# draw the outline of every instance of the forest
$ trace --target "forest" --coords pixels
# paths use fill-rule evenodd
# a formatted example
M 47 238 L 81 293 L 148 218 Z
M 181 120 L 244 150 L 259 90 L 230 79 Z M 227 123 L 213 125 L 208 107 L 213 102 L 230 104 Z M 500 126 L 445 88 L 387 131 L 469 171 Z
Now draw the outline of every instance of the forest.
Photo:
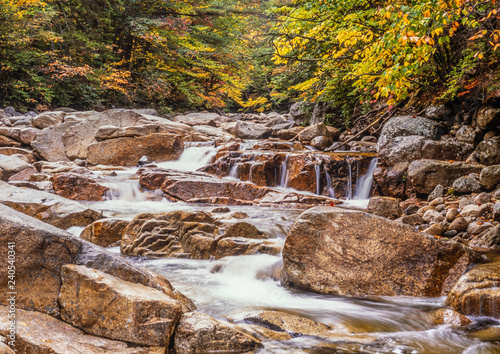
M 381 104 L 389 109 L 395 105 L 410 105 L 419 102 L 465 102 L 471 106 L 498 99 L 500 91 L 499 61 L 500 57 L 500 15 L 496 0 L 414 0 L 410 1 L 322 0 L 198 0 L 0 0 L 0 106 L 12 106 L 21 111 L 35 110 L 39 112 L 61 106 L 85 109 L 120 107 L 153 107 L 163 114 L 193 110 L 262 112 L 287 109 L 292 102 L 323 103 L 329 107 L 327 121 L 348 125 L 353 114 L 367 112 Z

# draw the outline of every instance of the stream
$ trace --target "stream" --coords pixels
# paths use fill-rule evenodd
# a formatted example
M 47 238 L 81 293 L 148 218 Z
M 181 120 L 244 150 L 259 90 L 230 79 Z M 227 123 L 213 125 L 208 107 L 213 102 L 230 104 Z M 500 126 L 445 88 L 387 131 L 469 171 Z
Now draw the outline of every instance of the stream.
M 453 329 L 447 325 L 436 326 L 430 323 L 430 313 L 443 306 L 445 298 L 385 297 L 352 298 L 321 295 L 288 289 L 282 286 L 276 274 L 282 262 L 281 256 L 261 254 L 227 257 L 217 260 L 199 260 L 174 258 L 152 259 L 129 257 L 132 262 L 152 270 L 166 277 L 174 287 L 194 301 L 199 311 L 220 319 L 227 318 L 245 327 L 245 323 L 239 323 L 247 315 L 258 310 L 277 310 L 300 315 L 337 328 L 330 339 L 300 336 L 284 341 L 265 340 L 259 353 L 436 353 L 444 354 L 463 353 L 499 353 L 493 345 L 475 338 L 458 329 Z M 140 212 L 159 212 L 179 210 L 196 211 L 211 211 L 217 206 L 166 201 L 160 193 L 140 190 L 136 168 L 115 171 L 117 176 L 101 175 L 103 183 L 111 189 L 105 201 L 87 203 L 108 217 L 120 217 L 130 220 Z M 239 211 L 249 215 L 245 220 L 275 238 L 277 243 L 284 244 L 287 233 L 303 210 L 270 208 L 250 206 L 230 206 L 231 212 Z M 218 149 L 211 144 L 198 144 L 187 147 L 179 160 L 159 163 L 157 167 L 187 171 L 194 171 L 208 164 Z M 366 207 L 373 179 L 372 175 L 377 163 L 374 157 L 365 176 L 350 176 L 357 179 L 357 189 L 349 191 L 350 200 L 345 200 L 343 206 L 361 208 Z M 282 178 L 280 190 L 286 189 L 286 178 Z M 70 232 L 78 235 L 82 228 L 71 228 Z M 111 251 L 119 253 L 119 247 L 112 247 Z M 249 149 L 253 146 L 249 142 L 245 147 Z M 286 162 L 282 168 L 286 170 Z M 331 198 L 335 195 L 329 192 Z

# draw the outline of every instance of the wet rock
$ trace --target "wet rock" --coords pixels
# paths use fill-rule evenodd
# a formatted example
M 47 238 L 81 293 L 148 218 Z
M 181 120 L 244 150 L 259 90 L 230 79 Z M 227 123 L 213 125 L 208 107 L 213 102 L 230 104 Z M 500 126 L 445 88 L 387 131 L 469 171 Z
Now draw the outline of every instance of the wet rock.
M 324 123 L 320 123 L 315 125 L 307 127 L 299 133 L 297 137 L 300 142 L 305 143 L 310 143 L 315 137 L 322 136 L 329 137 L 330 133 L 328 129 Z
M 117 353 L 130 354 L 165 354 L 165 348 L 138 347 L 130 346 L 126 343 L 87 334 L 81 330 L 51 316 L 39 312 L 16 309 L 16 318 L 17 322 L 15 348 L 18 353 L 63 354 L 79 354 L 83 353 L 94 354 L 113 354 Z M 9 334 L 8 321 L 0 321 L 0 334 Z M 8 311 L 7 307 L 0 306 L 0 318 L 8 318 Z M 0 353 L 11 354 L 7 350 L 5 353 L 0 345 Z
M 10 177 L 19 172 L 31 168 L 31 166 L 25 159 L 23 155 L 13 155 L 9 156 L 5 155 L 0 155 L 0 179 L 7 181 Z
M 485 168 L 481 170 L 480 177 L 480 182 L 483 187 L 487 190 L 490 190 L 494 188 L 499 184 L 500 184 L 500 165 L 493 165 L 491 166 L 485 167 Z
M 497 261 L 492 263 L 481 264 L 463 275 L 458 281 L 450 292 L 446 301 L 446 305 L 450 306 L 464 315 L 500 317 L 500 290 L 498 284 L 500 281 L 500 265 Z
M 81 232 L 80 237 L 85 240 L 102 247 L 107 247 L 121 240 L 122 234 L 129 222 L 125 220 L 121 219 L 111 218 L 98 220 L 89 225 Z
M 266 239 L 269 237 L 265 233 L 259 230 L 253 225 L 246 222 L 237 222 L 237 223 L 230 225 L 224 234 L 224 237 L 240 237 L 254 239 Z
M 218 113 L 210 113 L 198 112 L 196 113 L 191 113 L 184 115 L 176 116 L 173 120 L 190 126 L 205 125 L 215 127 L 217 126 L 216 123 L 221 117 Z
M 198 212 L 192 213 L 180 211 L 160 213 L 145 213 L 137 215 L 123 231 L 121 245 L 121 253 L 128 255 L 154 257 L 176 257 L 202 259 L 209 259 L 214 254 L 219 235 L 218 223 L 208 214 L 203 212 Z
M 55 226 L 64 229 L 74 226 L 87 226 L 98 219 L 102 218 L 102 214 L 78 202 L 66 199 L 48 192 L 33 190 L 28 190 L 16 187 L 4 183 L 0 185 L 0 203 L 21 212 Z
M 261 254 L 277 255 L 281 253 L 282 248 L 282 244 L 273 240 L 262 240 L 250 239 L 242 237 L 226 237 L 218 241 L 214 255 L 216 259 L 218 259 L 229 256 L 231 256 Z
M 227 207 L 219 207 L 215 208 L 210 212 L 215 213 L 225 213 L 230 212 L 230 209 Z
M 500 165 L 500 137 L 495 137 L 487 140 L 481 141 L 474 152 L 472 156 L 473 156 L 475 160 L 487 166 L 492 165 Z
M 62 285 L 60 290 L 59 301 L 61 308 L 61 318 L 66 321 L 90 334 L 146 346 L 167 347 L 182 313 L 180 304 L 160 291 L 142 285 L 124 281 L 100 271 L 83 266 L 71 265 L 64 265 L 61 270 Z
M 230 214 L 230 217 L 236 219 L 244 219 L 249 217 L 250 216 L 246 213 L 242 212 L 234 212 Z
M 478 236 L 471 240 L 470 245 L 476 247 L 496 247 L 500 246 L 500 224 L 494 227 L 490 227 L 482 232 Z
M 102 185 L 90 178 L 74 173 L 63 173 L 54 175 L 51 180 L 56 194 L 65 198 L 74 200 L 93 201 L 101 201 L 109 190 L 109 188 Z
M 66 113 L 62 112 L 46 112 L 41 114 L 40 114 L 33 118 L 33 126 L 36 128 L 40 129 L 44 129 L 54 125 L 63 123 Z
M 461 177 L 459 178 L 453 182 L 453 187 L 452 185 L 453 190 L 457 193 L 465 194 L 476 193 L 481 192 L 482 188 L 482 187 L 481 183 L 477 180 L 473 178 L 465 177 Z
M 282 139 L 283 140 L 290 140 L 294 138 L 306 128 L 304 127 L 299 126 L 295 127 L 291 127 L 293 128 L 279 130 L 277 133 L 278 138 Z
M 448 228 L 450 229 L 448 230 L 454 230 L 458 232 L 462 232 L 467 231 L 468 227 L 468 222 L 463 217 L 459 217 L 452 221 Z
M 443 308 L 435 311 L 432 315 L 433 319 L 432 321 L 434 325 L 450 325 L 454 328 L 458 328 L 467 326 L 473 323 L 472 321 L 463 315 L 453 310 L 449 309 L 443 309 Z
M 466 125 L 462 125 L 457 132 L 455 136 L 458 141 L 470 144 L 473 144 L 475 141 L 477 133 L 476 133 L 475 129 L 471 127 Z
M 382 163 L 388 166 L 391 166 L 401 162 L 406 162 L 411 163 L 411 162 L 422 158 L 422 148 L 425 138 L 421 136 L 398 136 L 388 141 L 379 153 L 379 157 Z
M 380 295 L 439 296 L 447 293 L 463 272 L 470 260 L 470 255 L 465 247 L 457 243 L 442 241 L 415 231 L 409 226 L 396 223 L 384 218 L 361 212 L 345 210 L 338 208 L 317 207 L 304 212 L 295 223 L 286 240 L 283 252 L 284 267 L 283 274 L 283 282 L 289 286 L 320 293 L 356 296 L 363 295 Z
M 396 137 L 403 136 L 410 136 L 415 135 L 422 136 L 427 138 L 434 139 L 437 137 L 437 126 L 435 122 L 425 118 L 412 116 L 398 116 L 390 119 L 384 126 L 380 135 L 377 147 L 377 151 L 381 152 L 381 149 L 387 145 L 390 140 Z
M 243 353 L 252 352 L 262 346 L 260 341 L 253 337 L 243 332 L 233 325 L 227 322 L 219 321 L 207 315 L 200 313 L 190 313 L 182 316 L 175 333 L 174 343 L 174 347 L 177 353 L 199 353 L 220 352 Z
M 233 134 L 237 137 L 243 139 L 264 139 L 268 138 L 271 134 L 272 130 L 264 125 L 255 123 L 239 121 L 236 124 L 234 128 L 231 132 Z
M 377 167 L 374 172 L 373 176 L 375 181 L 377 185 L 380 189 L 382 195 L 388 196 L 396 198 L 403 198 L 410 194 L 409 187 L 409 183 L 407 183 L 407 172 L 409 164 L 406 162 L 402 162 L 388 168 L 381 167 Z
M 423 159 L 412 162 L 408 169 L 408 176 L 416 192 L 419 193 L 428 194 L 432 192 L 436 186 L 440 184 L 446 187 L 451 187 L 454 181 L 459 178 L 470 173 L 480 173 L 480 172 L 484 166 L 480 165 L 468 164 L 461 162 L 449 162 L 433 160 L 427 160 Z
M 73 264 L 82 265 L 105 272 L 123 280 L 139 284 L 161 291 L 172 298 L 177 299 L 185 310 L 192 310 L 195 306 L 172 287 L 166 279 L 148 271 L 132 265 L 119 256 L 111 253 L 102 248 L 89 243 L 57 228 L 20 213 L 5 206 L 0 206 L 0 232 L 5 241 L 0 246 L 0 252 L 7 255 L 7 242 L 16 242 L 16 287 L 17 295 L 16 308 L 40 311 L 57 317 L 61 314 L 58 300 L 61 284 L 61 268 L 67 264 Z M 3 279 L 7 279 L 7 258 L 3 257 L 0 261 L 0 275 Z M 5 296 L 0 301 L 2 305 L 9 305 Z
M 369 213 L 387 218 L 394 219 L 398 218 L 402 213 L 402 211 L 399 205 L 399 200 L 394 198 L 384 197 L 372 197 L 369 201 L 367 211 Z
M 479 128 L 485 129 L 489 127 L 494 125 L 500 118 L 500 108 L 489 107 L 485 107 L 481 109 L 480 109 L 477 114 L 476 121 Z

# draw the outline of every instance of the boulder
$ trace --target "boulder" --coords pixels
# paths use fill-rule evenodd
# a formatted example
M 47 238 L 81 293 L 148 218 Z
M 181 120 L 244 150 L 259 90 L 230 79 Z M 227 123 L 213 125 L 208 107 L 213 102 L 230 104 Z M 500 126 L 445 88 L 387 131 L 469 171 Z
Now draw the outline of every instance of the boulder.
M 436 141 L 430 140 L 425 140 L 422 147 L 422 158 L 425 159 L 448 160 L 459 160 L 457 161 L 465 160 L 474 150 L 474 145 L 466 143 L 450 140 L 440 140 Z
M 61 318 L 89 334 L 136 344 L 144 346 L 159 347 L 167 347 L 174 332 L 175 327 L 182 314 L 182 308 L 178 302 L 160 291 L 140 284 L 135 284 L 115 277 L 98 270 L 76 265 L 67 264 L 63 266 L 61 270 L 62 283 L 58 300 L 61 307 Z
M 284 129 L 278 130 L 276 134 L 278 137 L 279 138 L 283 140 L 290 140 L 294 138 L 301 132 L 305 129 L 305 128 L 301 126 L 296 126 L 298 127 L 293 127 L 288 129 Z
M 433 105 L 429 106 L 426 108 L 424 113 L 425 117 L 433 120 L 438 121 L 446 120 L 446 119 L 449 115 L 453 113 L 451 109 L 447 107 L 443 104 L 439 105 Z
M 21 147 L 22 145 L 22 143 L 12 138 L 6 136 L 0 135 L 0 147 Z
M 0 205 L 0 232 L 5 242 L 0 243 L 0 250 L 1 254 L 7 254 L 8 242 L 14 242 L 16 255 L 16 308 L 43 312 L 56 317 L 60 317 L 60 307 L 58 299 L 62 282 L 61 277 L 61 270 L 64 265 L 69 264 L 81 265 L 104 272 L 122 280 L 146 286 L 147 290 L 156 289 L 176 300 L 182 306 L 184 311 L 192 311 L 194 306 L 188 299 L 174 289 L 166 279 L 149 271 L 130 264 L 124 259 L 118 255 L 111 253 L 100 247 L 87 242 L 55 227 L 47 224 L 2 205 Z M 0 277 L 7 280 L 7 257 L 2 257 L 0 261 Z M 8 305 L 7 297 L 0 298 L 0 304 Z
M 461 142 L 469 144 L 474 144 L 474 143 L 476 139 L 477 133 L 475 129 L 471 127 L 466 125 L 462 125 L 457 131 L 455 136 L 458 141 Z
M 206 113 L 200 112 L 198 113 L 191 113 L 174 117 L 173 119 L 175 122 L 179 122 L 190 126 L 205 125 L 215 127 L 217 126 L 216 123 L 221 117 L 218 113 Z
M 219 321 L 207 315 L 200 313 L 189 313 L 182 316 L 175 333 L 174 344 L 175 351 L 180 354 L 187 353 L 207 353 L 216 352 L 247 353 L 252 352 L 262 346 L 260 341 L 249 335 L 243 332 L 233 325 L 227 322 Z
M 484 166 L 475 164 L 469 164 L 462 162 L 451 162 L 421 159 L 411 163 L 408 169 L 408 176 L 416 193 L 428 194 L 432 192 L 436 186 L 440 184 L 448 188 L 452 186 L 454 181 L 460 177 L 473 173 L 480 173 L 480 172 Z
M 386 296 L 441 296 L 448 293 L 456 281 L 462 274 L 471 260 L 471 255 L 466 247 L 457 243 L 438 240 L 428 235 L 417 232 L 412 227 L 393 222 L 385 218 L 361 212 L 328 207 L 316 207 L 306 211 L 297 219 L 286 240 L 283 252 L 284 267 L 282 281 L 289 286 L 318 293 L 357 296 L 363 295 Z
M 450 306 L 462 314 L 469 316 L 487 316 L 500 318 L 500 291 L 498 285 L 500 281 L 500 263 L 498 261 L 490 263 L 481 264 L 464 274 L 458 281 L 450 292 L 446 300 L 446 305 Z
M 381 151 L 381 149 L 387 145 L 390 140 L 396 137 L 405 136 L 422 136 L 431 139 L 437 138 L 437 124 L 431 120 L 425 118 L 413 116 L 399 116 L 390 119 L 383 127 L 377 145 L 377 151 Z
M 78 202 L 69 200 L 45 191 L 29 190 L 12 186 L 5 183 L 0 183 L 0 203 L 28 215 L 60 228 L 65 229 L 74 226 L 86 226 L 99 219 L 102 218 L 102 213 L 94 210 Z
M 455 193 L 463 194 L 478 193 L 482 191 L 482 185 L 477 179 L 468 177 L 460 177 L 453 182 L 453 186 L 452 187 Z
M 215 127 L 206 125 L 201 125 L 197 126 L 194 126 L 193 129 L 200 133 L 222 142 L 232 142 L 237 139 L 233 134 L 231 134 L 220 128 Z
M 430 202 L 438 198 L 442 198 L 443 197 L 445 192 L 445 188 L 441 185 L 439 183 L 434 189 L 428 196 L 427 200 Z
M 324 136 L 317 136 L 312 139 L 310 143 L 311 145 L 312 146 L 320 150 L 323 150 L 330 146 L 332 142 L 332 139 L 328 137 Z
M 483 187 L 488 190 L 492 190 L 494 188 L 499 184 L 500 184 L 500 164 L 498 165 L 494 165 L 488 166 L 481 170 L 480 177 L 480 182 Z
M 98 201 L 103 200 L 106 194 L 110 189 L 98 183 L 91 178 L 75 173 L 62 173 L 54 175 L 51 179 L 55 193 L 58 195 L 68 199 L 88 201 Z
M 240 237 L 254 239 L 266 239 L 269 237 L 265 233 L 259 230 L 253 225 L 246 222 L 238 222 L 229 226 L 225 232 L 223 237 Z
M 31 168 L 31 166 L 25 159 L 23 155 L 19 155 L 14 155 L 9 156 L 5 155 L 0 155 L 0 178 L 6 182 L 10 177 L 19 172 Z
M 16 318 L 17 322 L 15 348 L 18 353 L 63 354 L 79 354 L 83 353 L 94 354 L 114 354 L 118 353 L 129 354 L 165 354 L 165 348 L 138 347 L 130 345 L 127 343 L 90 335 L 77 328 L 46 314 L 34 311 L 27 311 L 20 309 L 16 309 Z M 0 321 L 0 334 L 7 336 L 10 331 L 8 327 L 8 321 Z M 8 308 L 0 305 L 0 317 L 6 319 L 8 315 Z M 10 352 L 4 352 L 0 345 L 0 353 L 10 354 Z
M 31 164 L 32 163 L 36 162 L 37 160 L 32 151 L 27 149 L 20 148 L 14 147 L 0 147 L 0 155 L 12 156 L 13 155 L 21 155 L 25 161 Z
M 54 125 L 63 123 L 66 113 L 62 112 L 45 112 L 41 114 L 40 114 L 33 118 L 33 119 L 32 123 L 34 127 L 40 129 L 44 129 Z
M 497 123 L 500 118 L 500 108 L 489 107 L 485 107 L 481 109 L 480 109 L 477 114 L 476 121 L 479 128 L 486 129 L 492 127 Z
M 376 184 L 381 192 L 381 195 L 390 196 L 396 198 L 403 198 L 410 194 L 410 186 L 407 180 L 407 172 L 409 163 L 405 162 L 401 162 L 387 168 L 383 167 L 378 167 L 374 170 L 373 177 Z
M 136 166 L 142 156 L 146 156 L 151 160 L 158 161 L 175 160 L 179 158 L 184 148 L 183 142 L 178 135 L 154 133 L 146 136 L 117 138 L 94 143 L 88 146 L 88 162 L 94 165 L 99 164 L 125 166 Z
M 304 102 L 295 102 L 290 108 L 290 114 L 292 118 L 297 124 L 301 124 L 307 117 L 307 115 L 304 109 Z
M 381 216 L 386 218 L 395 219 L 399 217 L 403 213 L 399 205 L 399 200 L 395 198 L 383 197 L 372 197 L 369 201 L 367 208 L 367 212 L 376 215 Z
M 397 163 L 404 162 L 412 163 L 411 162 L 422 158 L 422 147 L 424 143 L 425 137 L 412 135 L 414 136 L 399 136 L 391 139 L 387 143 L 379 152 L 379 156 L 381 163 L 391 167 Z
M 98 129 L 95 134 L 95 140 L 98 142 L 111 139 L 126 137 L 133 137 L 144 136 L 157 133 L 161 133 L 161 125 L 157 124 L 142 124 L 144 125 L 139 125 L 127 127 L 103 126 Z
M 329 137 L 330 133 L 328 129 L 324 123 L 321 123 L 307 127 L 299 133 L 297 137 L 300 142 L 305 143 L 310 143 L 315 137 L 322 136 Z
M 217 242 L 214 257 L 218 259 L 229 256 L 231 256 L 261 254 L 277 255 L 281 253 L 282 247 L 282 243 L 274 239 L 268 240 L 250 239 L 243 237 L 226 237 Z
M 272 129 L 262 124 L 252 123 L 250 122 L 238 121 L 235 126 L 231 133 L 237 137 L 243 139 L 265 139 L 269 137 L 272 133 Z
M 470 241 L 469 245 L 476 247 L 483 247 L 490 248 L 495 247 L 496 249 L 500 248 L 500 224 L 495 227 L 491 227 L 481 233 Z
M 107 247 L 121 240 L 122 234 L 124 230 L 129 223 L 128 221 L 122 219 L 110 218 L 98 220 L 89 225 L 81 232 L 80 237 L 85 240 L 102 247 Z
M 477 161 L 487 166 L 492 165 L 496 165 L 500 164 L 500 137 L 495 137 L 487 140 L 481 141 L 472 155 L 475 159 Z

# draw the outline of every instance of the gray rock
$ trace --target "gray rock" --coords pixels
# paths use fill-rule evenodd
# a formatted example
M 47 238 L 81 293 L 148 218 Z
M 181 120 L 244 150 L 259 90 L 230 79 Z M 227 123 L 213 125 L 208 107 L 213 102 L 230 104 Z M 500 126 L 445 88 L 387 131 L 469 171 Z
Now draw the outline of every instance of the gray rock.
M 264 125 L 255 123 L 239 121 L 236 124 L 232 132 L 236 136 L 242 139 L 263 139 L 267 138 L 272 134 L 272 130 Z
M 300 124 L 307 117 L 305 112 L 303 108 L 305 103 L 301 102 L 296 102 L 291 106 L 290 110 L 290 114 L 292 118 L 296 123 Z
M 9 106 L 4 109 L 4 113 L 9 115 L 12 116 L 17 116 L 18 114 L 14 108 Z
M 494 125 L 500 118 L 500 108 L 489 107 L 485 107 L 481 109 L 478 112 L 476 119 L 477 124 L 479 128 L 485 129 Z
M 0 179 L 7 181 L 10 177 L 19 172 L 23 170 L 31 168 L 31 166 L 26 160 L 25 156 L 18 154 L 9 156 L 5 155 L 0 155 Z
M 474 151 L 474 145 L 466 143 L 449 140 L 440 140 L 438 141 L 426 140 L 422 147 L 422 158 L 425 159 L 448 160 L 455 160 L 459 161 L 464 160 Z
M 216 127 L 216 122 L 220 119 L 220 115 L 216 113 L 206 113 L 201 112 L 197 113 L 191 113 L 174 117 L 174 121 L 189 125 L 190 126 L 202 125 L 206 125 Z
M 323 150 L 331 145 L 332 141 L 329 137 L 323 136 L 317 136 L 311 140 L 311 146 L 312 146 L 320 150 Z
M 330 136 L 330 133 L 327 127 L 327 126 L 322 123 L 321 123 L 307 127 L 298 134 L 298 140 L 302 142 L 303 143 L 308 143 L 312 141 L 315 137 L 320 136 Z
M 369 213 L 387 218 L 394 219 L 398 218 L 402 213 L 399 203 L 399 199 L 386 197 L 372 197 L 369 201 L 367 211 Z
M 500 225 L 495 226 L 497 227 L 490 228 L 487 230 L 483 232 L 476 237 L 470 242 L 470 246 L 481 247 L 491 247 L 500 246 Z
M 477 133 L 476 133 L 475 129 L 469 126 L 465 125 L 464 125 L 460 127 L 455 136 L 458 141 L 464 143 L 473 144 L 476 138 Z
M 377 146 L 377 151 L 379 151 L 393 138 L 400 136 L 407 136 L 414 135 L 423 136 L 427 138 L 434 139 L 437 137 L 437 127 L 436 123 L 426 118 L 410 116 L 398 116 L 390 119 L 383 127 Z
M 480 163 L 488 166 L 491 165 L 500 165 L 500 137 L 495 137 L 490 139 L 481 141 L 474 152 L 473 155 L 476 161 L 480 162 Z
M 432 223 L 439 223 L 443 221 L 445 219 L 443 215 L 440 213 L 434 210 L 427 210 L 423 216 L 423 220 L 427 223 L 431 224 Z
M 445 120 L 452 112 L 452 110 L 447 107 L 443 104 L 439 105 L 432 105 L 427 107 L 424 112 L 425 117 L 436 121 Z
M 493 219 L 497 221 L 500 221 L 500 201 L 498 201 L 494 204 L 493 209 Z
M 496 187 L 500 182 L 500 164 L 496 165 L 494 165 L 488 166 L 483 169 L 480 174 L 480 181 L 482 185 L 486 190 L 490 190 Z
M 17 120 L 13 123 L 13 126 L 30 126 L 32 125 L 32 121 L 31 117 L 27 117 L 25 118 L 24 118 Z
M 488 222 L 478 221 L 474 221 L 469 224 L 467 231 L 469 233 L 472 235 L 478 235 L 488 230 L 494 226 L 490 223 Z
M 453 182 L 453 188 L 456 193 L 476 193 L 481 192 L 482 188 L 482 186 L 480 182 L 479 182 L 475 179 L 467 177 L 461 177 L 459 178 Z
M 444 196 L 445 188 L 440 184 L 439 183 L 429 195 L 427 199 L 430 202 L 437 198 L 440 198 Z
M 396 137 L 388 141 L 386 145 L 379 151 L 380 162 L 388 166 L 392 166 L 400 162 L 406 162 L 411 163 L 411 162 L 422 158 L 422 148 L 425 138 L 421 136 L 411 135 L 413 136 L 404 136 Z
M 491 202 L 491 195 L 492 194 L 483 192 L 474 197 L 473 202 L 475 204 L 479 204 L 477 205 L 484 204 Z

